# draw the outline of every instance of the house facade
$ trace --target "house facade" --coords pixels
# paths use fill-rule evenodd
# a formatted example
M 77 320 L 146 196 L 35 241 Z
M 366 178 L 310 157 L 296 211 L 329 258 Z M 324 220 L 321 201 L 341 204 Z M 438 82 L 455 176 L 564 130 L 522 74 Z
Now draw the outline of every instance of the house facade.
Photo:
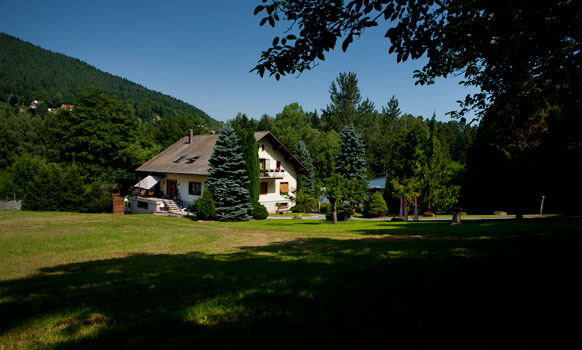
M 135 186 L 140 188 L 131 199 L 131 213 L 151 213 L 168 210 L 172 200 L 184 208 L 194 203 L 202 196 L 210 168 L 208 162 L 217 139 L 218 135 L 195 135 L 191 134 L 183 138 L 141 166 L 136 170 L 143 175 L 143 179 Z M 265 206 L 270 213 L 290 208 L 296 204 L 287 197 L 297 188 L 297 175 L 308 172 L 291 153 L 268 131 L 255 132 L 258 156 L 260 164 L 260 191 L 259 202 Z

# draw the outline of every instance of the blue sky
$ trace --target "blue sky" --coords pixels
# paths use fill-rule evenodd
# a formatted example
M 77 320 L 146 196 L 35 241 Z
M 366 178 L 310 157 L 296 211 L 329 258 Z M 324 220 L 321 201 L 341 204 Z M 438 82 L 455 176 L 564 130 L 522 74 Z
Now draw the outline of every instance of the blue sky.
M 368 31 L 344 53 L 339 49 L 332 53 L 312 71 L 305 72 L 300 76 L 287 76 L 278 81 L 271 77 L 260 78 L 257 74 L 248 72 L 256 65 L 262 50 L 268 48 L 274 36 L 280 34 L 284 28 L 273 30 L 269 26 L 259 27 L 260 17 L 253 16 L 253 10 L 260 0 L 187 1 L 177 0 L 157 1 L 111 0 L 89 1 L 54 0 L 50 1 L 0 0 L 0 31 L 49 50 L 77 58 L 104 71 L 129 79 L 150 89 L 162 92 L 197 106 L 214 118 L 221 121 L 234 117 L 239 111 L 257 119 L 264 114 L 275 116 L 287 104 L 298 102 L 306 111 L 321 110 L 329 103 L 329 86 L 341 72 L 353 72 L 357 74 L 362 96 L 371 100 L 379 111 L 393 95 L 398 99 L 403 112 L 430 118 L 435 111 L 439 120 L 449 120 L 445 113 L 458 107 L 455 101 L 474 91 L 457 85 L 458 79 L 441 79 L 433 86 L 414 86 L 412 71 L 421 67 L 423 62 L 396 63 L 395 55 L 388 55 L 388 43 L 383 37 L 384 27 Z

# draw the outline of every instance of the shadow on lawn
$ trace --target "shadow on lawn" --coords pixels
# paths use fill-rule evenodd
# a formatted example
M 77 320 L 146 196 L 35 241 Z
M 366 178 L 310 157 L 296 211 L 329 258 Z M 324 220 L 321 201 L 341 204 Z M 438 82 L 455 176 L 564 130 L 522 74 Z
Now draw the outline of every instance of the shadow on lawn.
M 264 347 L 277 348 L 356 345 L 360 347 L 372 344 L 424 347 L 436 344 L 472 348 L 496 346 L 501 343 L 520 346 L 548 341 L 555 345 L 568 336 L 562 313 L 574 298 L 573 286 L 578 275 L 574 268 L 573 236 L 567 235 L 559 239 L 537 236 L 508 240 L 432 240 L 428 241 L 367 239 L 360 240 L 304 239 L 261 247 L 246 247 L 242 253 L 215 255 L 195 253 L 179 255 L 158 255 L 136 254 L 123 258 L 63 265 L 45 269 L 34 277 L 0 282 L 0 335 L 13 334 L 16 327 L 52 327 L 48 332 L 65 340 L 51 346 L 57 348 L 79 347 L 84 348 L 178 348 L 194 345 L 198 348 Z M 29 338 L 25 346 L 44 345 Z

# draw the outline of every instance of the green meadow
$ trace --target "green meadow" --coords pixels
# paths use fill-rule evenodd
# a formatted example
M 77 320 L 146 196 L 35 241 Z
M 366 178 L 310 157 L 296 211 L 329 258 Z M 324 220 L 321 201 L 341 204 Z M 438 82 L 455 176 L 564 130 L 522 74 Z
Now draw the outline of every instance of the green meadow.
M 544 218 L 519 221 L 467 221 L 455 227 L 446 222 L 347 221 L 335 225 L 319 220 L 271 220 L 234 223 L 198 222 L 183 218 L 167 218 L 148 215 L 127 215 L 32 212 L 0 212 L 0 349 L 26 348 L 53 349 L 76 348 L 285 348 L 393 346 L 419 348 L 438 346 L 473 348 L 541 345 L 558 346 L 577 335 L 576 322 L 569 321 L 571 315 L 578 319 L 578 266 L 582 218 Z

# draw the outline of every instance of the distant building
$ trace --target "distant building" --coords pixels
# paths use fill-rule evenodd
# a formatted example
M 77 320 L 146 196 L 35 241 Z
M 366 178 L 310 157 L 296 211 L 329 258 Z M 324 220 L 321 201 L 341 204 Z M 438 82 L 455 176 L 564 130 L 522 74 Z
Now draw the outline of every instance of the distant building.
M 29 109 L 36 109 L 38 106 L 38 102 L 37 100 L 33 100 L 29 105 Z
M 60 106 L 61 109 L 72 110 L 74 109 L 74 105 L 61 104 L 61 108 Z

